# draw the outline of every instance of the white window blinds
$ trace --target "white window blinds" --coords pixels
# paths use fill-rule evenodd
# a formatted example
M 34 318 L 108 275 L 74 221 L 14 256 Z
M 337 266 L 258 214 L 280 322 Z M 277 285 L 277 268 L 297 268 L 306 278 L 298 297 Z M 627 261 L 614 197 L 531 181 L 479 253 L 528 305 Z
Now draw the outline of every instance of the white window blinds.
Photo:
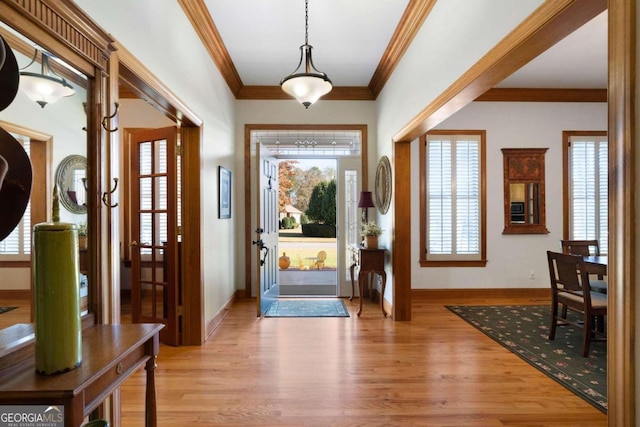
M 427 135 L 426 143 L 427 217 L 427 260 L 479 260 L 481 256 L 481 175 L 480 166 L 481 140 L 479 135 Z
M 574 135 L 569 138 L 569 202 L 570 239 L 576 240 L 595 239 L 599 240 L 599 247 L 601 255 L 606 255 L 608 251 L 608 146 L 607 136 L 586 136 Z

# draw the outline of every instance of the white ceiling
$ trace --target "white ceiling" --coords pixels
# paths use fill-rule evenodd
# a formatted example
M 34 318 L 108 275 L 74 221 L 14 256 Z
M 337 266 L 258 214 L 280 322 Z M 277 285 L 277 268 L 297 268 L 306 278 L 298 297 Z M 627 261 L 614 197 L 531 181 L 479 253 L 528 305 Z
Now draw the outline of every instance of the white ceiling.
M 303 0 L 205 0 L 217 28 L 236 67 L 244 85 L 278 85 L 281 79 L 295 70 L 300 58 L 300 46 L 304 44 L 305 28 L 305 5 Z M 309 0 L 309 43 L 313 48 L 313 60 L 317 69 L 326 73 L 335 86 L 367 86 L 407 5 L 409 0 Z
M 309 0 L 309 44 L 313 46 L 313 57 L 316 67 L 327 74 L 335 86 L 367 86 L 407 5 L 409 0 Z M 281 79 L 295 69 L 299 60 L 299 48 L 304 42 L 304 0 L 204 0 L 244 85 L 278 85 Z M 606 88 L 607 72 L 607 13 L 604 12 L 498 85 L 500 87 L 591 88 Z

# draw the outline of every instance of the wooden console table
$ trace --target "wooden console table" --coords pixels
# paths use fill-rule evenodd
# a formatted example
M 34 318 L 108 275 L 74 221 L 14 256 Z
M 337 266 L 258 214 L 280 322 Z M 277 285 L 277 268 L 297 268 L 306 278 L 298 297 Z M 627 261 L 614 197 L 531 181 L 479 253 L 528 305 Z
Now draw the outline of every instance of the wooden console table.
M 144 365 L 147 372 L 145 426 L 156 427 L 156 408 L 154 371 L 156 366 L 156 359 L 159 349 L 159 331 L 165 326 L 161 324 L 139 324 L 93 325 L 84 329 L 82 335 L 82 362 L 79 367 L 65 373 L 48 376 L 35 373 L 34 329 L 32 324 L 18 324 L 0 331 L 0 405 L 64 405 L 65 427 L 78 427 L 89 414 L 97 408 L 107 396 L 126 379 Z
M 384 309 L 384 296 L 386 284 L 385 259 L 385 255 L 386 249 L 382 248 L 372 249 L 361 247 L 357 247 L 358 253 L 358 257 L 350 267 L 352 289 L 350 301 L 354 295 L 354 270 L 359 265 L 358 281 L 359 289 L 359 310 L 356 315 L 360 316 L 362 311 L 362 303 L 364 292 L 364 285 L 366 279 L 368 287 L 375 274 L 381 275 L 382 281 L 382 285 L 380 299 L 380 305 L 383 314 L 386 318 L 387 314 Z

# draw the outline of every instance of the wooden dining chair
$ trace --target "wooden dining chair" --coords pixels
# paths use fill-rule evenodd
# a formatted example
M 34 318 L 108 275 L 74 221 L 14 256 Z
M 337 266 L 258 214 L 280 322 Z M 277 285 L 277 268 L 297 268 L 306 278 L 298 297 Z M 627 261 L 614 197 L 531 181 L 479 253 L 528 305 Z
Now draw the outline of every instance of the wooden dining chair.
M 598 256 L 600 255 L 599 246 L 599 242 L 596 238 L 592 240 L 561 240 L 562 253 L 586 256 L 593 255 Z M 591 288 L 600 292 L 607 293 L 607 283 L 603 275 L 598 275 L 596 279 L 591 279 Z
M 557 326 L 569 325 L 583 329 L 583 337 L 582 356 L 587 357 L 591 341 L 600 340 L 606 340 L 606 333 L 603 327 L 599 327 L 598 323 L 602 324 L 607 313 L 607 295 L 599 292 L 592 291 L 582 256 L 547 251 L 551 287 L 552 291 L 551 314 L 551 322 L 549 334 L 549 339 L 554 340 Z M 558 313 L 559 305 L 567 308 L 582 315 L 580 321 L 574 321 Z
M 599 249 L 599 243 L 597 239 L 592 240 L 561 240 L 562 252 L 566 254 L 572 254 L 586 256 L 593 255 L 600 256 Z

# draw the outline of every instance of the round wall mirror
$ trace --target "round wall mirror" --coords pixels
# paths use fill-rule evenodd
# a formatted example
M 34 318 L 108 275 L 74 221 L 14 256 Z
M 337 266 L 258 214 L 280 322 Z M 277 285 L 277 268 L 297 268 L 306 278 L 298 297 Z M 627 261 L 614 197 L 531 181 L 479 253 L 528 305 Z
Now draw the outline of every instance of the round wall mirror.
M 87 160 L 84 156 L 78 155 L 72 155 L 63 159 L 58 168 L 56 174 L 56 183 L 58 187 L 60 203 L 69 211 L 76 214 L 83 214 L 87 212 L 86 201 L 87 197 L 86 182 Z
M 390 205 L 392 188 L 391 166 L 388 156 L 383 156 L 380 160 L 377 167 L 375 182 L 375 203 L 378 209 L 381 214 L 386 214 Z

